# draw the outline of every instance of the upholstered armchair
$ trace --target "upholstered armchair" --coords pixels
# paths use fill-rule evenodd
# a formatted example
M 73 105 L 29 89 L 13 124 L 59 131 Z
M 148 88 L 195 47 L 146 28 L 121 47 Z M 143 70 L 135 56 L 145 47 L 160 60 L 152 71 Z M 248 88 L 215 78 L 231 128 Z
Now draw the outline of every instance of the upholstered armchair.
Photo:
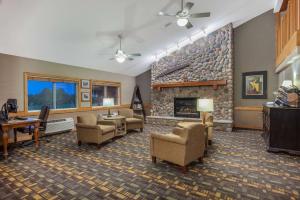
M 77 119 L 77 125 L 76 123 L 77 135 L 78 145 L 80 146 L 82 142 L 89 143 L 94 143 L 98 144 L 98 148 L 100 148 L 100 144 L 106 141 L 111 139 L 115 136 L 116 132 L 116 126 L 114 122 L 112 121 L 104 121 L 106 120 L 97 121 L 97 117 L 93 114 L 84 114 L 86 115 L 78 116 Z
M 184 172 L 187 170 L 187 165 L 193 161 L 198 159 L 201 163 L 204 156 L 205 146 L 205 134 L 204 136 L 205 128 L 203 124 L 197 123 L 191 123 L 184 127 L 178 127 L 174 128 L 172 133 L 166 134 L 151 133 L 150 138 L 150 151 L 152 158 L 152 162 L 156 163 L 156 159 L 158 158 L 181 166 Z
M 141 133 L 143 131 L 144 125 L 144 119 L 142 115 L 140 115 L 134 114 L 133 110 L 131 109 L 120 109 L 119 111 L 119 115 L 126 117 L 126 126 L 127 130 L 140 129 Z

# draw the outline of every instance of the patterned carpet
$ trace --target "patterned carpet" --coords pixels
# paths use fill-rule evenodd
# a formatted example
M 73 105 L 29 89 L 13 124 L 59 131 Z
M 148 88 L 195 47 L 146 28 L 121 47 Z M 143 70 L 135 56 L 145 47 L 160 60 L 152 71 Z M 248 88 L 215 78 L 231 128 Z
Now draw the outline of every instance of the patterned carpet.
M 242 131 L 230 133 L 220 132 L 215 132 L 213 145 L 209 149 L 208 155 L 204 160 L 203 164 L 196 162 L 191 165 L 187 174 L 183 174 L 178 167 L 165 162 L 159 161 L 156 165 L 152 164 L 149 154 L 149 133 L 153 131 L 158 132 L 167 132 L 172 130 L 168 127 L 146 125 L 144 133 L 133 132 L 104 145 L 100 150 L 92 145 L 76 146 L 75 134 L 71 133 L 63 134 L 50 137 L 51 143 L 43 143 L 39 151 L 34 152 L 32 147 L 20 148 L 20 147 L 10 150 L 11 155 L 7 163 L 0 161 L 0 199 L 8 200 L 13 199 L 170 199 L 262 199 L 300 199 L 300 157 L 268 153 L 264 150 L 265 146 L 259 132 Z

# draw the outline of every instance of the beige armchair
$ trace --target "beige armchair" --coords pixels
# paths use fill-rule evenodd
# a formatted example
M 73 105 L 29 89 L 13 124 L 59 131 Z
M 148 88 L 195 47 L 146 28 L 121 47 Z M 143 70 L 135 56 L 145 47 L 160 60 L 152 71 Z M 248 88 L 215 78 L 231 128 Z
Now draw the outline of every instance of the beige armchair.
M 98 148 L 100 148 L 100 144 L 106 141 L 111 139 L 115 136 L 116 132 L 116 126 L 113 121 L 97 121 L 97 117 L 93 114 L 85 114 L 85 115 L 77 117 L 77 125 L 76 123 L 77 135 L 78 145 L 80 146 L 82 142 L 90 143 L 94 143 L 98 144 Z
M 178 165 L 182 166 L 183 171 L 187 171 L 187 165 L 193 161 L 198 159 L 201 163 L 204 155 L 205 145 L 205 138 L 204 131 L 205 133 L 205 128 L 202 124 L 198 123 L 191 123 L 183 128 L 179 127 L 174 128 L 172 133 L 168 134 L 162 134 L 152 133 L 150 137 L 150 151 L 152 158 L 152 160 L 155 164 L 157 158 L 171 162 Z
M 126 117 L 126 126 L 127 130 L 140 129 L 141 133 L 143 131 L 144 125 L 144 119 L 142 115 L 140 115 L 134 114 L 133 110 L 131 109 L 120 109 L 119 111 L 119 115 Z

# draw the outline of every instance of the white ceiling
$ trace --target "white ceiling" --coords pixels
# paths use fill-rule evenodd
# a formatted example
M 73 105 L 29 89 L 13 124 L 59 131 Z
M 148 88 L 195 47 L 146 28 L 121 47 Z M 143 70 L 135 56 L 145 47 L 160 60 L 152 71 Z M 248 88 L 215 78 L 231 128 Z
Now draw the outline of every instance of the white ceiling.
M 172 25 L 165 29 L 163 25 L 175 19 L 168 17 L 158 17 L 157 13 L 161 10 L 174 13 L 180 9 L 180 0 L 0 0 L 0 52 L 13 55 L 71 65 L 119 73 L 134 76 L 147 70 L 150 63 L 154 61 L 153 55 L 176 43 L 183 38 L 192 34 L 202 28 L 212 31 L 231 22 L 237 26 L 273 8 L 274 0 L 188 0 L 195 3 L 192 12 L 206 12 L 210 10 L 212 17 L 203 19 L 191 19 L 195 27 L 189 30 Z M 123 46 L 127 53 L 141 52 L 143 56 L 132 61 L 127 61 L 122 64 L 109 60 L 118 48 L 118 40 L 117 35 L 121 33 L 124 37 Z

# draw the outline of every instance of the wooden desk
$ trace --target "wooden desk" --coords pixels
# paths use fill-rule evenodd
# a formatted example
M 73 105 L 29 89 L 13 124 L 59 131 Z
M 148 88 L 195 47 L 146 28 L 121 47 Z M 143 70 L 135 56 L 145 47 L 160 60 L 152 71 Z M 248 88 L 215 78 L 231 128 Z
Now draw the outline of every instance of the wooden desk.
M 3 134 L 2 133 L 3 149 L 4 158 L 7 159 L 8 157 L 8 153 L 7 149 L 9 137 L 9 131 L 16 128 L 22 128 L 30 126 L 32 126 L 34 127 L 34 131 L 35 147 L 37 150 L 39 143 L 38 145 L 39 133 L 40 120 L 39 119 L 29 118 L 26 120 L 10 120 L 7 122 L 2 123 L 1 126 Z

